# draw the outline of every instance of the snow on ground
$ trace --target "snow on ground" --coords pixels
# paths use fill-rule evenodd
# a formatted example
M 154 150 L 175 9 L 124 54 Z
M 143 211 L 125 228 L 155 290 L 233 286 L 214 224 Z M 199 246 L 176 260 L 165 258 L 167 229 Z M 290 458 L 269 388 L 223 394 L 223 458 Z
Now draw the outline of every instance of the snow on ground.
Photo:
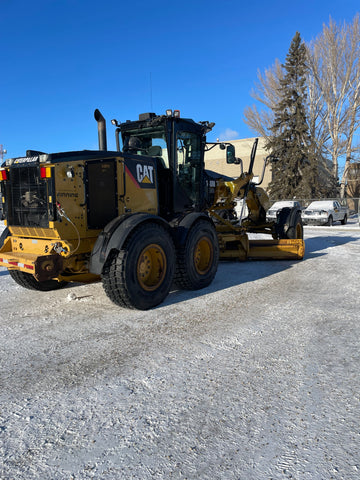
M 360 329 L 359 314 L 360 230 L 356 219 L 343 227 L 306 227 L 306 257 L 302 262 L 282 261 L 221 263 L 213 285 L 199 292 L 172 292 L 164 304 L 149 312 L 130 311 L 116 307 L 106 297 L 100 283 L 73 287 L 49 293 L 27 291 L 16 285 L 4 269 L 0 269 L 1 318 L 0 371 L 0 479 L 7 479 L 251 479 L 360 479 L 360 380 L 359 373 Z

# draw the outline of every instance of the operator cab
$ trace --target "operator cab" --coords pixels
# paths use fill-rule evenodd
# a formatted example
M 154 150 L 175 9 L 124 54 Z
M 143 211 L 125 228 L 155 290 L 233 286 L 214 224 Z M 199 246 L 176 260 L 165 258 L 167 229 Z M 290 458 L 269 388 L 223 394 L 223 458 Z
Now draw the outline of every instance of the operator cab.
M 206 129 L 203 124 L 196 123 L 192 120 L 180 118 L 180 112 L 169 110 L 166 115 L 158 116 L 153 113 L 140 114 L 138 121 L 128 121 L 119 125 L 117 131 L 117 135 L 121 133 L 124 154 L 131 156 L 150 156 L 154 158 L 157 172 L 160 210 L 160 214 L 166 218 L 170 218 L 186 211 L 200 211 L 204 206 L 204 152 L 206 141 Z

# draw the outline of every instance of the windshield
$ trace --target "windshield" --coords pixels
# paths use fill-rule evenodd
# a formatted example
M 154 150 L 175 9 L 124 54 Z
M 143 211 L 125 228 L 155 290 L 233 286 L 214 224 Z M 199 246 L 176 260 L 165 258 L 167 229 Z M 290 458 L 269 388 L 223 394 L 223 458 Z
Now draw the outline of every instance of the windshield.
M 169 168 L 169 161 L 165 129 L 161 127 L 155 128 L 153 127 L 149 128 L 145 128 L 123 132 L 123 152 L 139 155 L 146 155 L 156 157 L 161 157 L 166 168 Z
M 323 201 L 325 202 L 318 201 L 317 201 L 310 203 L 310 205 L 306 208 L 311 209 L 330 209 L 334 207 L 333 202 Z
M 287 207 L 292 207 L 297 205 L 297 202 L 291 201 L 279 201 L 281 202 L 276 202 L 272 205 L 271 209 Z

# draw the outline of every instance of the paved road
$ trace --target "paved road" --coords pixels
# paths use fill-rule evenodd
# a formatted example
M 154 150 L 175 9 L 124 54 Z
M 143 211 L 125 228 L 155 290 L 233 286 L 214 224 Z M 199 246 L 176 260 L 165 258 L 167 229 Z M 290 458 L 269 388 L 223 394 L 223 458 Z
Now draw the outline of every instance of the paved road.
M 168 479 L 356 479 L 360 477 L 359 344 L 360 333 L 359 316 L 360 229 L 356 228 L 334 229 L 306 229 L 307 258 L 300 262 L 278 261 L 237 263 L 221 263 L 214 284 L 201 292 L 172 292 L 163 305 L 149 312 L 130 311 L 118 308 L 107 299 L 100 284 L 74 287 L 46 294 L 24 290 L 14 284 L 4 269 L 0 270 L 1 316 L 0 375 L 0 455 L 3 460 L 0 470 L 0 479 L 145 479 L 149 478 Z

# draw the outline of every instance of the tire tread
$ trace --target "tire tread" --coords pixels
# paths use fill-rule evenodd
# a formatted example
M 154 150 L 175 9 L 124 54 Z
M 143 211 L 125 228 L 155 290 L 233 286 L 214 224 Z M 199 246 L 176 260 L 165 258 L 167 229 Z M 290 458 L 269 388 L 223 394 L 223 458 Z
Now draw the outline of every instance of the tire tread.
M 145 310 L 153 307 L 164 300 L 162 297 L 160 302 L 154 301 L 153 305 L 148 306 L 146 301 L 141 303 L 141 299 L 137 299 L 135 304 L 132 298 L 131 285 L 127 283 L 126 276 L 126 266 L 128 261 L 131 261 L 129 249 L 132 243 L 137 240 L 142 236 L 147 236 L 149 228 L 158 233 L 155 235 L 159 238 L 166 236 L 171 251 L 174 252 L 174 245 L 171 237 L 165 229 L 160 225 L 154 223 L 150 225 L 142 224 L 136 228 L 129 236 L 122 248 L 111 252 L 108 259 L 105 263 L 102 275 L 102 281 L 104 290 L 109 299 L 117 305 L 124 308 Z M 167 258 L 167 267 L 169 270 L 171 279 L 167 288 L 166 297 L 170 289 L 173 277 L 173 268 L 172 266 L 173 258 Z M 165 288 L 162 284 L 159 288 Z M 154 292 L 154 298 L 156 298 L 156 292 Z
M 207 220 L 199 220 L 190 230 L 186 241 L 177 251 L 177 258 L 174 282 L 178 288 L 186 290 L 195 290 L 204 288 L 210 284 L 214 278 L 217 271 L 219 251 L 216 230 Z M 205 278 L 197 281 L 191 277 L 189 272 L 190 268 L 189 261 L 190 260 L 188 239 L 191 241 L 191 237 L 195 231 L 194 229 L 199 230 L 203 228 L 209 229 L 209 225 L 213 230 L 214 263 L 210 271 L 209 275 Z
M 30 290 L 34 290 L 46 292 L 63 288 L 69 283 L 65 281 L 49 280 L 40 282 L 36 280 L 34 276 L 28 273 L 17 270 L 8 270 L 11 277 L 16 283 L 22 287 Z

